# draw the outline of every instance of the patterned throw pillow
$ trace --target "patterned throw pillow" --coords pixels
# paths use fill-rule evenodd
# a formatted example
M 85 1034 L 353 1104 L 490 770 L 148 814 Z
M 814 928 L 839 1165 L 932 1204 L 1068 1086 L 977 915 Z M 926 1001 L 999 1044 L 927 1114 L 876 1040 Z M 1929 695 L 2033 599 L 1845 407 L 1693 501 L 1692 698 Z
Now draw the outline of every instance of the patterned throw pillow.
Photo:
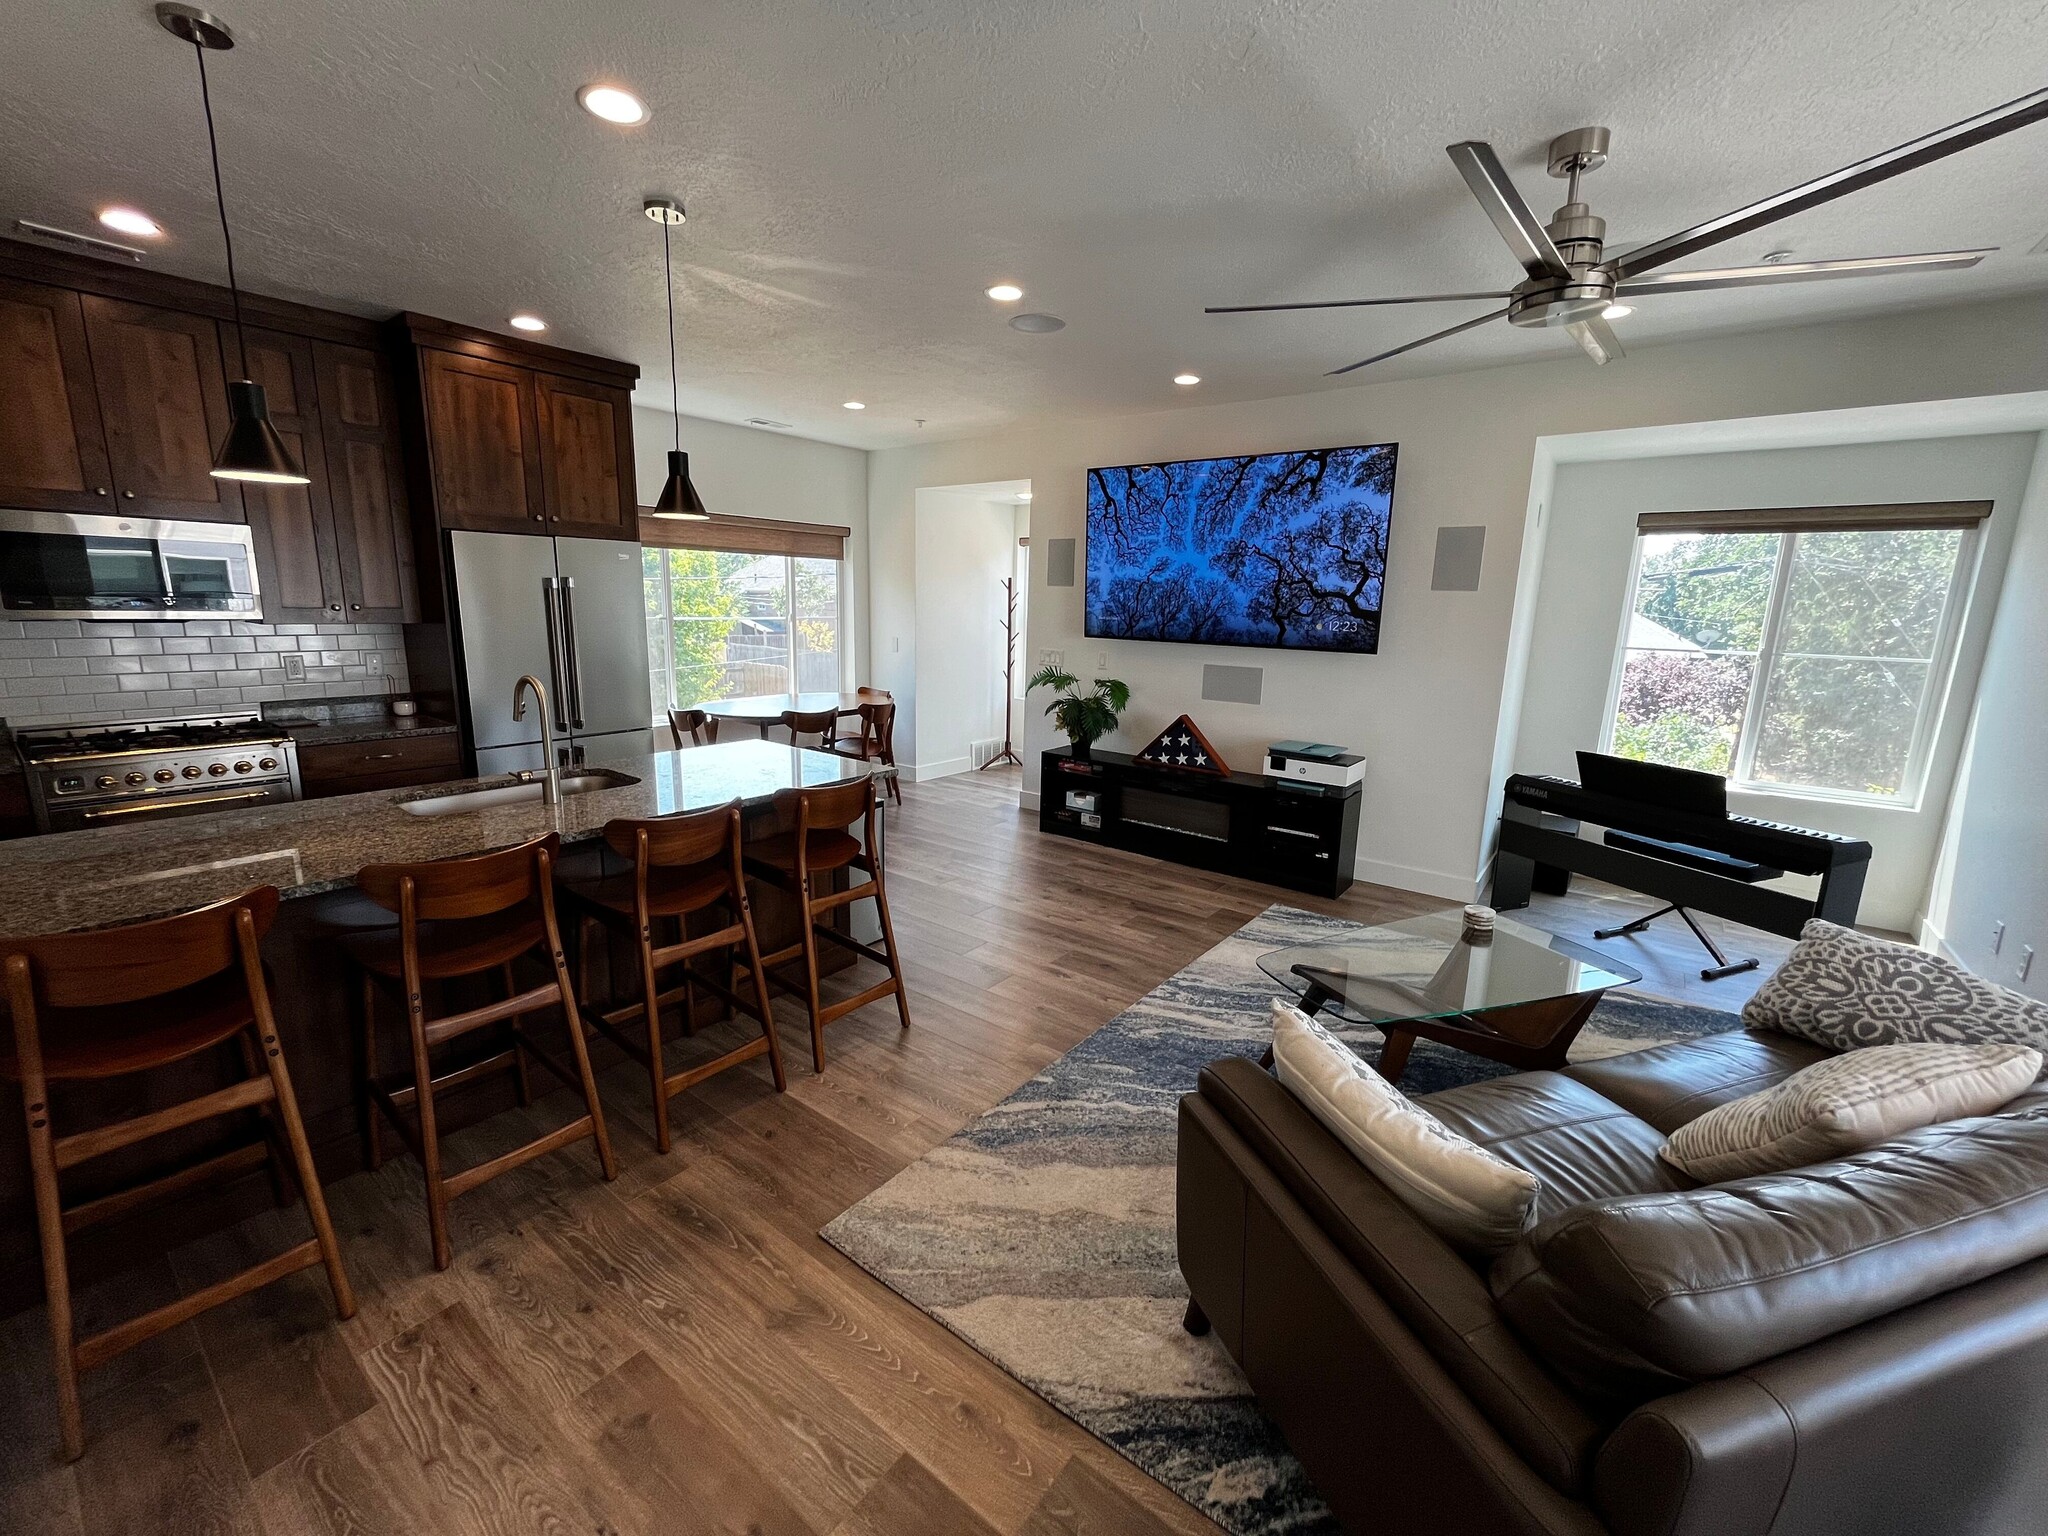
M 1659 1150 L 1665 1160 L 1706 1184 L 1805 1166 L 1851 1153 L 1925 1126 L 1990 1113 L 2026 1090 L 2042 1068 L 2041 1053 L 2019 1045 L 1954 1045 L 1922 1043 L 1881 1046 L 1847 1052 L 1804 1069 L 1770 1089 L 1718 1106 L 1675 1131 Z
M 1424 1223 L 1454 1246 L 1469 1253 L 1490 1256 L 1511 1246 L 1534 1221 L 1538 1179 L 1461 1134 L 1415 1103 L 1323 1027 L 1281 999 L 1272 1000 L 1274 1066 L 1280 1082 Z
M 1800 941 L 1783 964 L 1746 1005 L 1741 1016 L 1748 1027 L 1791 1034 L 1837 1050 L 1915 1042 L 2028 1044 L 2048 1052 L 2048 1006 L 1974 975 L 1940 956 L 1910 946 L 1871 937 L 1818 918 L 1805 923 Z

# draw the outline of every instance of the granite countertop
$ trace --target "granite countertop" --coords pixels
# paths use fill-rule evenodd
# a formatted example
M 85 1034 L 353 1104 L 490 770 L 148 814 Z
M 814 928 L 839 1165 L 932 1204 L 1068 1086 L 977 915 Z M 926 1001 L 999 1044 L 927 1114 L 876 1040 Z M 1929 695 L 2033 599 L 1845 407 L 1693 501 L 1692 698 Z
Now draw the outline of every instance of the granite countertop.
M 650 817 L 720 805 L 737 798 L 750 806 L 765 804 L 781 788 L 856 780 L 871 774 L 867 762 L 765 741 L 743 741 L 670 752 L 624 756 L 588 765 L 634 776 L 633 784 L 566 797 L 554 808 L 535 802 L 425 817 L 402 810 L 403 803 L 517 782 L 510 774 L 420 789 L 372 792 L 123 826 L 89 829 L 0 843 L 0 933 L 21 935 L 89 929 L 165 915 L 264 884 L 277 885 L 288 899 L 348 886 L 364 865 L 452 857 L 510 846 L 555 830 L 566 844 L 595 839 L 608 819 Z
M 337 721 L 332 723 L 295 723 L 289 718 L 272 718 L 271 722 L 287 730 L 295 743 L 301 747 L 344 744 L 420 736 L 454 734 L 458 728 L 455 723 L 428 716 L 405 718 L 387 715 L 379 719 Z

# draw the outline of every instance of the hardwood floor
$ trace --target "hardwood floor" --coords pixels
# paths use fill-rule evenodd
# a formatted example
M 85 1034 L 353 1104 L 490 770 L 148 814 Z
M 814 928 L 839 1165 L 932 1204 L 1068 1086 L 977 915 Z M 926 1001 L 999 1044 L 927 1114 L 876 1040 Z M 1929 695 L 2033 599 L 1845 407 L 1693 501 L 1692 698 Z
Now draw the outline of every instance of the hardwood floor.
M 762 1532 L 785 1536 L 1212 1532 L 1212 1525 L 823 1243 L 815 1231 L 1275 899 L 1378 922 L 1446 903 L 1367 886 L 1327 902 L 1038 836 L 1008 771 L 910 785 L 889 822 L 889 881 L 915 1026 L 904 1033 L 886 1001 L 831 1027 L 829 1070 L 820 1078 L 792 1060 L 789 1093 L 776 1096 L 759 1061 L 714 1079 L 673 1101 L 674 1152 L 655 1154 L 641 1069 L 621 1063 L 601 1082 L 623 1173 L 605 1186 L 583 1145 L 540 1159 L 453 1203 L 454 1268 L 433 1272 L 418 1167 L 406 1156 L 328 1190 L 361 1311 L 337 1326 L 318 1276 L 305 1273 L 172 1332 L 86 1378 L 88 1452 L 75 1466 L 58 1465 L 44 1319 L 39 1309 L 0 1324 L 0 1532 L 119 1536 L 181 1531 L 461 1536 L 487 1532 Z M 304 1214 L 295 1208 L 195 1242 L 81 1298 L 84 1325 L 102 1326 L 117 1291 L 138 1312 L 297 1236 Z M 565 1092 L 450 1138 L 451 1168 L 491 1155 L 574 1113 Z M 678 1046 L 678 1056 L 709 1055 L 738 1039 L 719 1025 Z M 1589 897 L 1574 896 L 1539 920 L 1585 927 Z M 1681 981 L 1683 950 L 1662 932 L 1644 942 Z M 1736 1008 L 1745 978 L 1709 988 L 1709 999 Z M 785 999 L 784 1041 L 805 1032 Z M 840 996 L 863 983 L 848 972 L 830 983 Z

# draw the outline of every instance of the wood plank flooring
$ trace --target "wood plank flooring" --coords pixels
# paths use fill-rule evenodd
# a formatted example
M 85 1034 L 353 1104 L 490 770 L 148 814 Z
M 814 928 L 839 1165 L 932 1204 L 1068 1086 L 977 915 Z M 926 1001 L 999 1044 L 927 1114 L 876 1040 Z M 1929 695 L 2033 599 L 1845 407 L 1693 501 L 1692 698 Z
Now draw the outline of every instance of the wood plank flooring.
M 915 1025 L 907 1034 L 884 1003 L 829 1028 L 827 1073 L 808 1071 L 797 1012 L 783 1002 L 791 1088 L 777 1096 L 757 1061 L 673 1101 L 674 1152 L 654 1154 L 644 1078 L 634 1066 L 612 1068 L 601 1084 L 623 1170 L 615 1185 L 600 1182 L 586 1144 L 544 1158 L 454 1202 L 455 1267 L 432 1271 L 418 1170 L 408 1157 L 328 1191 L 362 1310 L 337 1326 L 317 1271 L 299 1275 L 168 1334 L 86 1380 L 88 1452 L 74 1467 L 57 1464 L 44 1318 L 38 1309 L 0 1324 L 0 1532 L 132 1536 L 192 1531 L 333 1536 L 550 1532 L 878 1536 L 1207 1532 L 1213 1526 L 824 1244 L 815 1231 L 1275 899 L 1378 922 L 1445 904 L 1368 886 L 1328 902 L 1038 836 L 1010 770 L 909 786 L 889 825 L 890 884 Z M 298 1236 L 304 1213 L 295 1208 L 195 1242 L 87 1294 L 80 1308 L 90 1326 L 142 1310 Z M 481 1159 L 571 1112 L 563 1094 L 451 1138 L 451 1167 Z M 1605 898 L 1578 893 L 1533 915 L 1576 932 Z M 1666 933 L 1634 946 L 1660 956 L 1675 996 L 1689 957 Z M 678 1046 L 685 1060 L 738 1040 L 720 1025 Z M 1707 987 L 1704 1000 L 1739 1007 L 1746 979 Z M 866 969 L 833 979 L 844 996 Z

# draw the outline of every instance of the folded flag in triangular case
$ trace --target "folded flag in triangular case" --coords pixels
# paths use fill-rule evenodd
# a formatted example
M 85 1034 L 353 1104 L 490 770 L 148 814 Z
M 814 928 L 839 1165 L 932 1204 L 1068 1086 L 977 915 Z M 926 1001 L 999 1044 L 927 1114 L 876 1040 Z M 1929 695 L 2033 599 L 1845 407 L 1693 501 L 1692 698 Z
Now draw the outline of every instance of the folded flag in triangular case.
M 1182 714 L 1137 755 L 1135 760 L 1146 765 L 1204 774 L 1229 775 L 1228 765 L 1187 715 Z

